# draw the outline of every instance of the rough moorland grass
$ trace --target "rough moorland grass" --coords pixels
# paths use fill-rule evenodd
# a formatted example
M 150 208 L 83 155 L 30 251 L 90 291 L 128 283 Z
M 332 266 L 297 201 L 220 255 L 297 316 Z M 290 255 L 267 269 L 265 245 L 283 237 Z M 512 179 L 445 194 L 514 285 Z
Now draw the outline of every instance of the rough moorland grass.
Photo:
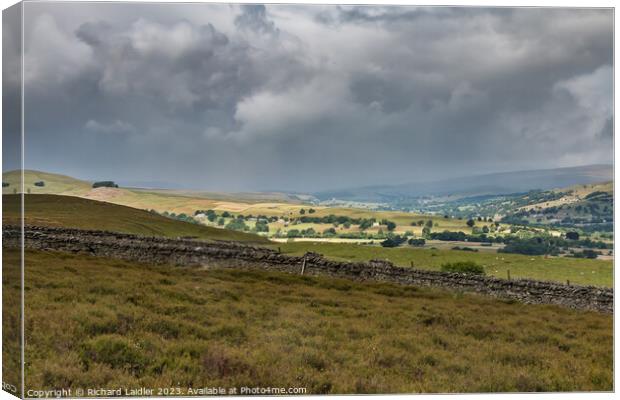
M 551 306 L 534 306 L 439 290 L 255 271 L 215 270 L 146 265 L 78 255 L 26 251 L 26 388 L 96 387 L 243 386 L 307 387 L 309 393 L 371 393 L 612 390 L 612 316 L 589 312 L 582 312 Z M 5 249 L 4 258 L 15 263 L 19 252 Z M 17 298 L 19 289 L 9 286 L 4 292 Z
M 440 270 L 442 264 L 466 261 L 476 262 L 483 266 L 487 275 L 506 278 L 508 269 L 512 278 L 527 278 L 541 280 L 556 281 L 564 283 L 568 280 L 575 284 L 611 287 L 613 283 L 613 262 L 608 260 L 593 260 L 555 257 L 529 256 L 514 254 L 503 254 L 449 250 L 417 249 L 410 247 L 388 248 L 383 247 L 341 243 L 295 242 L 273 244 L 271 248 L 280 248 L 284 254 L 302 255 L 307 251 L 315 251 L 335 260 L 364 261 L 377 258 L 387 259 L 400 266 L 410 266 L 412 262 L 416 268 L 434 270 Z
M 75 197 L 44 194 L 25 195 L 25 215 L 27 224 L 60 227 L 105 230 L 151 236 L 177 237 L 182 236 L 193 236 L 204 239 L 229 240 L 260 243 L 269 243 L 268 239 L 252 234 L 216 228 L 175 220 L 142 210 L 114 204 Z M 19 224 L 19 195 L 3 195 L 3 224 Z

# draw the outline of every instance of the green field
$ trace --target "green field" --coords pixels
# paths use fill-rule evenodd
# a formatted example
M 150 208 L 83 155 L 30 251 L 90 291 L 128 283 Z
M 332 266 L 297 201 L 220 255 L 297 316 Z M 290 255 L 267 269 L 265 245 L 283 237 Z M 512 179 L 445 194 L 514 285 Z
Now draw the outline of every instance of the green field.
M 374 246 L 340 243 L 294 242 L 273 244 L 271 248 L 280 248 L 284 254 L 302 255 L 308 251 L 317 252 L 335 260 L 352 261 L 367 261 L 371 259 L 387 259 L 399 266 L 410 266 L 412 262 L 416 268 L 435 270 L 439 270 L 444 263 L 459 261 L 474 261 L 484 266 L 486 274 L 507 279 L 508 269 L 512 278 L 527 278 L 541 280 L 556 281 L 564 283 L 568 280 L 574 284 L 613 287 L 613 262 L 606 260 L 594 260 L 560 257 L 524 256 L 526 255 L 450 250 L 418 249 L 409 247 L 389 248 Z
M 478 296 L 431 289 L 254 271 L 200 269 L 149 265 L 54 252 L 26 251 L 26 255 L 26 387 L 40 389 L 90 387 L 161 387 L 248 386 L 305 387 L 309 393 L 522 392 L 534 391 L 611 391 L 613 387 L 613 316 L 549 306 L 526 305 Z M 5 262 L 18 263 L 19 250 L 4 249 Z M 19 297 L 19 285 L 5 285 L 6 296 Z M 8 282 L 18 282 L 18 270 L 9 269 L 3 278 Z
M 171 237 L 190 236 L 208 240 L 229 240 L 258 243 L 269 243 L 267 239 L 253 234 L 209 227 L 175 220 L 145 211 L 128 207 L 76 197 L 52 195 L 32 195 L 25 195 L 25 206 L 26 224 L 56 227 L 69 227 L 81 229 L 107 230 L 111 231 L 141 235 Z M 19 224 L 19 212 L 18 205 L 20 200 L 18 195 L 3 195 L 3 224 Z

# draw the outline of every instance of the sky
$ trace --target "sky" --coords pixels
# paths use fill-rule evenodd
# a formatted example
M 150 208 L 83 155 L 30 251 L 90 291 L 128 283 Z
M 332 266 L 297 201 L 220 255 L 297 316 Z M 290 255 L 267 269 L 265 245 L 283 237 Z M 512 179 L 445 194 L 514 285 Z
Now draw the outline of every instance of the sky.
M 482 8 L 281 5 L 65 3 L 25 3 L 24 43 L 26 167 L 85 178 L 133 182 L 166 182 L 189 188 L 223 191 L 258 191 L 279 190 L 307 192 L 358 186 L 413 182 L 493 172 L 613 163 L 613 13 L 610 9 Z M 5 87 L 10 92 L 12 81 L 5 78 Z

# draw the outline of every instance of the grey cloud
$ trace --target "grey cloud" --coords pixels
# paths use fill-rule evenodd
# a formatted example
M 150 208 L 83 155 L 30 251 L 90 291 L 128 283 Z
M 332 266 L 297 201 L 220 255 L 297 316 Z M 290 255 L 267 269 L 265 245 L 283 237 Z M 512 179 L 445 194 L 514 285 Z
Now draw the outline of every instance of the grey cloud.
M 266 7 L 263 5 L 242 5 L 241 7 L 242 13 L 235 18 L 235 25 L 241 29 L 246 29 L 263 34 L 272 34 L 277 35 L 279 31 L 274 22 L 269 20 L 267 16 Z
M 27 70 L 32 72 L 26 86 L 28 166 L 88 177 L 127 180 L 167 180 L 193 187 L 229 190 L 289 189 L 306 191 L 378 183 L 396 183 L 461 174 L 612 162 L 612 14 L 609 10 L 295 6 L 155 5 L 29 3 L 27 26 Z M 67 142 L 76 150 L 67 154 Z M 49 51 L 50 39 L 56 51 Z
M 95 133 L 108 134 L 128 134 L 135 133 L 135 127 L 129 123 L 122 121 L 118 120 L 108 123 L 101 123 L 93 119 L 87 121 L 85 125 L 85 129 Z

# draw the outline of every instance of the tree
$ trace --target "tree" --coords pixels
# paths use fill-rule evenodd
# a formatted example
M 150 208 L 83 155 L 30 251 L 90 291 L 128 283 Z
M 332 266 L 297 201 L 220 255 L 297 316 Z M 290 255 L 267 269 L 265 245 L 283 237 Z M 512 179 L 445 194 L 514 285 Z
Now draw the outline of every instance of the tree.
M 227 218 L 231 216 L 231 215 L 228 211 L 224 211 L 222 214 L 222 217 Z
M 371 227 L 372 225 L 372 221 L 368 219 L 363 219 L 361 222 L 360 220 L 359 229 L 363 231 Z
M 386 221 L 386 224 L 385 224 L 388 230 L 388 231 L 392 231 L 396 228 L 396 224 L 394 222 L 390 221 Z
M 482 232 L 485 233 L 489 233 L 489 229 L 487 225 L 485 225 L 484 227 L 483 225 Z
M 241 230 L 245 231 L 250 229 L 249 228 L 242 219 L 234 219 L 228 223 L 225 228 L 227 229 L 236 230 Z
M 326 236 L 332 236 L 336 235 L 336 232 L 334 228 L 328 228 L 323 231 L 323 235 Z
M 218 226 L 224 226 L 225 222 L 225 219 L 224 218 L 220 218 L 217 223 Z
M 427 227 L 424 227 L 422 230 L 422 235 L 426 237 L 426 236 L 430 235 L 431 231 L 431 228 Z
M 292 229 L 287 232 L 287 237 L 289 238 L 300 237 L 300 231 L 296 229 Z
M 309 215 L 310 214 L 311 214 L 315 213 L 315 209 L 311 208 L 308 210 Z
M 566 232 L 566 239 L 573 240 L 579 240 L 580 236 L 578 232 L 572 231 L 568 231 L 570 232 Z
M 306 213 L 305 209 L 301 208 L 303 209 L 300 209 L 300 214 L 303 215 Z
M 257 221 L 255 225 L 256 232 L 269 232 L 269 227 L 267 223 L 262 221 Z
M 472 227 L 475 225 L 475 221 L 474 220 L 470 218 L 467 222 L 466 224 L 471 228 Z
M 433 226 L 433 222 L 432 220 L 428 220 L 426 223 L 426 226 L 430 228 L 434 227 Z
M 419 247 L 424 246 L 425 244 L 425 239 L 409 239 L 408 244 L 412 246 Z

